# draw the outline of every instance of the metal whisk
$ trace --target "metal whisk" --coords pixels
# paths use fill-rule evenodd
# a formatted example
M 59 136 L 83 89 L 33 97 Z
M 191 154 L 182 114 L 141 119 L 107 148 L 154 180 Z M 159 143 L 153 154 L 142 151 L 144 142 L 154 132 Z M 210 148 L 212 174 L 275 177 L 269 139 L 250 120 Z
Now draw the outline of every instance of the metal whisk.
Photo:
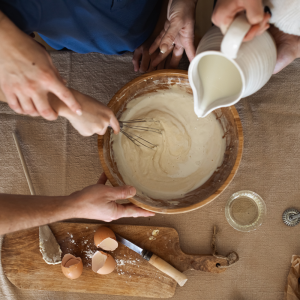
M 136 145 L 139 146 L 141 145 L 151 149 L 154 149 L 157 145 L 154 144 L 141 137 L 138 135 L 131 132 L 126 131 L 126 129 L 138 130 L 143 131 L 148 131 L 156 133 L 161 134 L 162 130 L 158 128 L 155 128 L 144 126 L 140 123 L 158 122 L 160 122 L 153 119 L 135 119 L 133 120 L 123 121 L 119 121 L 120 127 L 120 131 L 131 141 Z

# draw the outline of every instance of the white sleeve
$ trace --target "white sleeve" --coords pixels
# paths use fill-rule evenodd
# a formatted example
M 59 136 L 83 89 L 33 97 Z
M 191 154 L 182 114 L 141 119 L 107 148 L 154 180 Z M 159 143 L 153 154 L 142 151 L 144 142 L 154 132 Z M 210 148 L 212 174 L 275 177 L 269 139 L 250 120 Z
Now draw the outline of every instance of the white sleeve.
M 282 31 L 286 33 L 300 36 L 300 0 L 265 0 L 263 4 L 269 6 L 272 13 L 272 16 L 269 23 L 273 24 Z

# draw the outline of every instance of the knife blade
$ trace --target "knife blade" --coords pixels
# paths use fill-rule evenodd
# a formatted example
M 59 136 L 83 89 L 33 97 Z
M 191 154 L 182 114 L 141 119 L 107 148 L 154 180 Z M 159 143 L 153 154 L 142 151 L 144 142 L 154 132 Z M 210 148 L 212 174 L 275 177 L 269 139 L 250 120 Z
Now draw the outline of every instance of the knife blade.
M 39 245 L 40 251 L 44 260 L 48 264 L 57 264 L 61 263 L 61 254 L 62 252 L 58 243 L 49 226 L 48 225 L 44 225 L 39 227 Z M 32 183 L 26 163 L 20 146 L 19 141 L 15 133 L 12 133 L 16 146 L 26 179 L 30 190 L 31 195 L 35 195 L 35 191 Z
M 122 244 L 129 248 L 138 254 L 152 265 L 175 280 L 180 286 L 183 286 L 187 280 L 187 277 L 182 273 L 165 261 L 157 256 L 152 252 L 142 248 L 133 243 L 119 235 L 115 233 L 117 241 Z

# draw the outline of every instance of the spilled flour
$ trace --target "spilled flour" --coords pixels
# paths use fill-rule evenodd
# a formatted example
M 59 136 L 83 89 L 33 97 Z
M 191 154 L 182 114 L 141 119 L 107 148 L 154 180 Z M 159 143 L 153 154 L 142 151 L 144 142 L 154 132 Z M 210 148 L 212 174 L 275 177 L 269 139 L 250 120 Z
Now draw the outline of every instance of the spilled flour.
M 180 198 L 185 194 L 205 183 L 223 161 L 226 144 L 223 129 L 213 113 L 204 118 L 198 118 L 194 112 L 193 105 L 193 97 L 175 86 L 167 90 L 163 90 L 142 96 L 130 101 L 120 119 L 122 121 L 138 119 L 154 120 L 158 122 L 148 122 L 142 125 L 162 130 L 160 134 L 149 131 L 141 131 L 126 129 L 128 133 L 139 135 L 157 146 L 153 150 L 142 146 L 138 147 L 127 138 L 124 134 L 112 135 L 113 144 L 112 148 L 114 158 L 125 183 L 136 187 L 137 191 L 155 199 L 173 199 Z

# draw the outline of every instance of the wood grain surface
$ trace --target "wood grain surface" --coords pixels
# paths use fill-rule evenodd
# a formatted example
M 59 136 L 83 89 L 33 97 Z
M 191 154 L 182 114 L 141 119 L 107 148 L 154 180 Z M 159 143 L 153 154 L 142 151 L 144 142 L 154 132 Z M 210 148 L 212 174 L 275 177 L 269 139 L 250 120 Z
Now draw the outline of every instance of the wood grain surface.
M 97 250 L 93 240 L 94 232 L 102 225 L 96 224 L 72 223 L 63 222 L 49 225 L 62 249 L 63 255 L 69 253 L 82 258 L 84 268 L 81 277 L 75 280 L 67 279 L 62 273 L 60 265 L 47 265 L 42 258 L 39 247 L 38 227 L 6 235 L 4 239 L 1 256 L 4 273 L 11 282 L 20 289 L 30 289 L 56 291 L 137 296 L 157 298 L 168 298 L 174 295 L 177 284 L 174 280 L 154 267 L 130 249 L 121 244 L 112 254 L 118 264 L 116 268 L 110 275 L 100 275 L 93 272 L 91 268 L 91 254 Z M 140 246 L 152 252 L 169 263 L 181 272 L 191 269 L 215 273 L 222 273 L 225 269 L 218 268 L 215 264 L 227 265 L 226 260 L 217 259 L 210 255 L 189 255 L 182 252 L 180 248 L 178 232 L 173 228 L 147 226 L 115 225 L 107 226 L 117 233 Z M 157 236 L 152 235 L 154 229 L 159 231 Z M 223 275 L 216 274 L 216 279 Z M 177 287 L 183 289 L 186 287 Z
M 197 209 L 207 204 L 217 198 L 228 186 L 236 174 L 241 161 L 243 149 L 243 134 L 242 125 L 237 111 L 234 106 L 217 109 L 213 112 L 223 128 L 226 141 L 226 148 L 222 164 L 204 184 L 180 198 L 171 200 L 153 199 L 144 195 L 138 194 L 128 200 L 136 205 L 150 211 L 166 214 L 183 213 Z M 187 72 L 179 70 L 160 70 L 145 74 L 131 81 L 118 91 L 111 100 L 108 105 L 118 117 L 126 110 L 126 105 L 133 99 L 149 93 L 154 93 L 159 90 L 167 90 L 174 84 L 186 92 L 192 94 L 191 88 L 189 84 Z M 113 186 L 120 186 L 125 184 L 116 164 L 111 146 L 110 135 L 113 133 L 109 129 L 104 136 L 98 136 L 98 147 L 101 164 L 106 175 Z

